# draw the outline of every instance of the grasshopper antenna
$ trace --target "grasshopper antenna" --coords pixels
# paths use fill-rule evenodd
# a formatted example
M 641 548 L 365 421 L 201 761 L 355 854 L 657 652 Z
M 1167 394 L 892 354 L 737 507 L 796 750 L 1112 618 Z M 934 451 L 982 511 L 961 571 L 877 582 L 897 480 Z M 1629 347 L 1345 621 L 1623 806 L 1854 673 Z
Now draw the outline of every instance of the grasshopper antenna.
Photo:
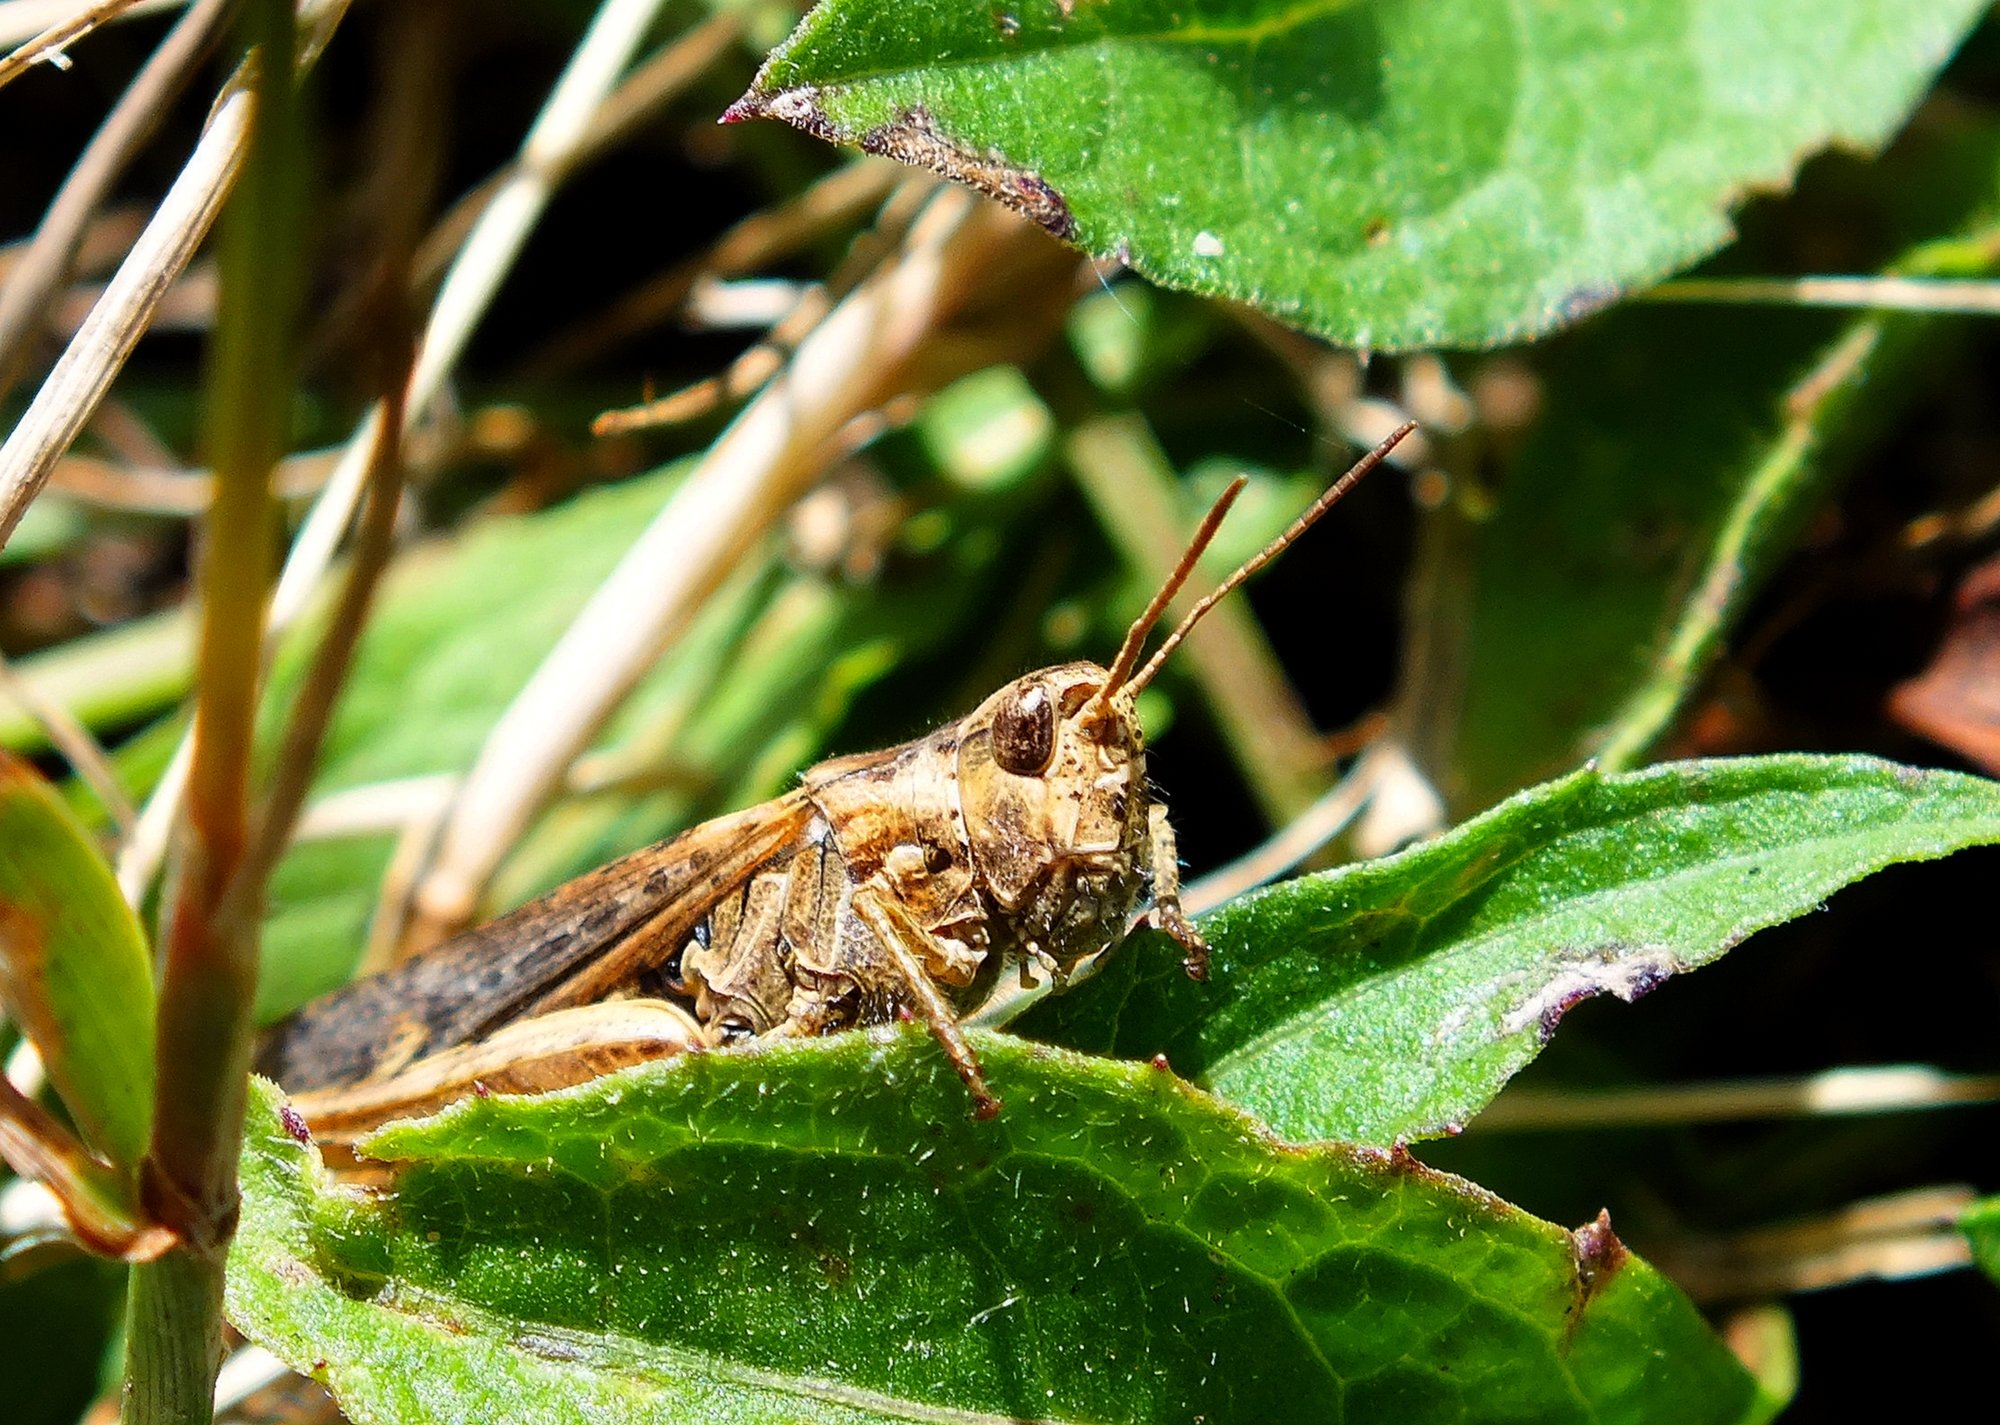
M 1128 631 L 1106 680 L 1095 701 L 1103 704 L 1130 677 L 1147 638 L 1173 598 L 1190 577 L 1199 558 L 1213 539 L 1229 509 L 1248 482 L 1247 477 L 1238 475 L 1213 504 L 1175 567 Z
M 1286 549 L 1396 448 L 1418 425 L 1414 420 L 1405 422 L 1369 452 L 1359 459 L 1276 538 L 1198 602 L 1128 683 L 1135 693 L 1147 686 L 1174 650 L 1212 608 Z M 1211 510 L 1176 569 L 1129 635 L 1100 697 L 1107 698 L 1130 670 L 1127 654 L 1136 662 L 1137 648 L 1167 602 L 1181 586 L 1245 481 L 1240 477 Z

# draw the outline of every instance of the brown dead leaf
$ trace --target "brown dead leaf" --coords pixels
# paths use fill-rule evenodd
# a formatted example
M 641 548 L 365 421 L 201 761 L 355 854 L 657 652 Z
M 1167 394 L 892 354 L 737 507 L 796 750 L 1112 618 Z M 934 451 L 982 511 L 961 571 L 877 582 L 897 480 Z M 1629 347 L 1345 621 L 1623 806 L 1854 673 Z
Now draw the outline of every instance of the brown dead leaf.
M 2000 775 L 2000 557 L 1971 570 L 1959 587 L 1950 626 L 1929 666 L 1921 674 L 1893 689 L 1888 701 L 1888 713 L 1902 726 L 1955 751 L 1990 774 Z

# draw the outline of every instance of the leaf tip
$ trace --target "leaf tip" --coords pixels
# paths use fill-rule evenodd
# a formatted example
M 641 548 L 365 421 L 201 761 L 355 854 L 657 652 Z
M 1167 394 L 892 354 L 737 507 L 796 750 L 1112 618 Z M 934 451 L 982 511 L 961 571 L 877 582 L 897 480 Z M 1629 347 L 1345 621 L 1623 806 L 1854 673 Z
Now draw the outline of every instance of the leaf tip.
M 718 118 L 718 124 L 730 125 L 766 116 L 767 110 L 765 98 L 761 91 L 754 87 L 727 107 Z
M 805 84 L 773 89 L 765 87 L 760 76 L 759 80 L 724 112 L 723 122 L 734 123 L 757 118 L 768 118 L 785 122 L 822 141 L 837 144 L 853 142 L 852 135 L 835 124 L 820 102 L 821 92 L 818 86 Z

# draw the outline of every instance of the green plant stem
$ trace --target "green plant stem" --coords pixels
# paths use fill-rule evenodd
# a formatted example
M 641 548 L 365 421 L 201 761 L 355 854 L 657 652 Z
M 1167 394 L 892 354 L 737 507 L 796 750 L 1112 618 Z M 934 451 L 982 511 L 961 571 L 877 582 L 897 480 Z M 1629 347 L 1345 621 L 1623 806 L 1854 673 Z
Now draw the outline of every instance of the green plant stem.
M 120 1419 L 158 1425 L 207 1425 L 211 1418 L 215 1375 L 222 1355 L 221 1304 L 226 1248 L 179 1249 L 154 1262 L 132 1268 L 127 1305 L 126 1391 Z
M 222 1270 L 237 1211 L 236 1173 L 250 1049 L 262 883 L 241 873 L 248 837 L 248 787 L 265 607 L 274 563 L 275 507 L 270 480 L 283 446 L 291 389 L 292 280 L 302 214 L 293 12 L 285 0 L 248 0 L 238 20 L 238 36 L 253 61 L 254 116 L 246 165 L 222 223 L 222 283 L 207 416 L 217 489 L 202 543 L 199 573 L 201 610 L 194 737 L 183 854 L 164 937 L 154 1125 L 143 1182 L 147 1206 L 185 1245 L 132 1277 L 124 1420 L 139 1425 L 208 1421 L 219 1358 Z

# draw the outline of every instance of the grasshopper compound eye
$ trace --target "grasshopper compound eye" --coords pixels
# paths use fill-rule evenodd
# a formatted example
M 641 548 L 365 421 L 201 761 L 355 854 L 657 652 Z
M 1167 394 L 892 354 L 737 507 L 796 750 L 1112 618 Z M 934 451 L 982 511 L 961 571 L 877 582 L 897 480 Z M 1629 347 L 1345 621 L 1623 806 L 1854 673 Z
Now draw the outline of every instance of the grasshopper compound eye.
M 993 758 L 1004 771 L 1023 776 L 1040 776 L 1048 770 L 1053 760 L 1055 748 L 1056 713 L 1046 688 L 1041 683 L 1032 683 L 1002 704 L 995 714 L 992 736 Z

